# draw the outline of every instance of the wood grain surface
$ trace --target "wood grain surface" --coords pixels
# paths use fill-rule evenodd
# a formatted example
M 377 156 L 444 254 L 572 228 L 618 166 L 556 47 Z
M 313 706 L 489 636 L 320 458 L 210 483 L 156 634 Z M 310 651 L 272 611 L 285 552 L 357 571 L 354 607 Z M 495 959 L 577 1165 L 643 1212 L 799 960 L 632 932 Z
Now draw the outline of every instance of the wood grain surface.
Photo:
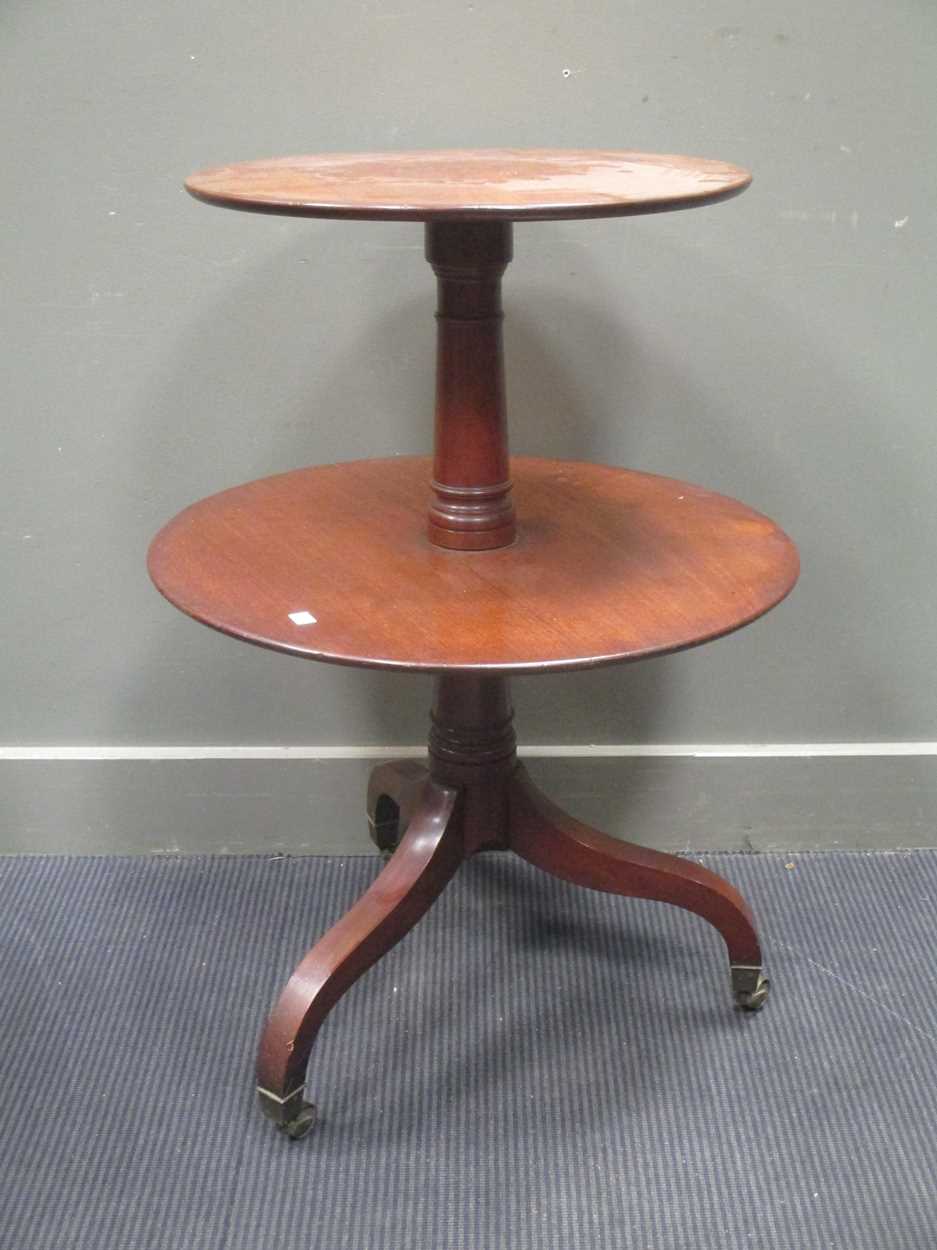
M 149 569 L 155 584 L 170 601 L 196 619 L 246 641 L 320 660 L 390 669 L 531 672 L 582 668 L 682 649 L 729 632 L 762 615 L 788 593 L 798 576 L 796 547 L 770 519 L 731 499 L 671 478 L 586 463 L 515 457 L 511 463 L 519 533 L 513 545 L 490 551 L 447 551 L 431 544 L 424 523 L 432 470 L 429 457 L 401 457 L 304 468 L 235 487 L 190 506 L 159 532 L 150 548 Z
M 184 184 L 192 195 L 211 204 L 249 211 L 316 217 L 413 220 L 492 218 L 515 220 L 571 219 L 638 214 L 703 205 L 734 196 L 748 187 L 752 176 L 745 170 L 721 161 L 688 156 L 612 150 L 489 149 L 305 155 L 221 165 L 192 174 Z

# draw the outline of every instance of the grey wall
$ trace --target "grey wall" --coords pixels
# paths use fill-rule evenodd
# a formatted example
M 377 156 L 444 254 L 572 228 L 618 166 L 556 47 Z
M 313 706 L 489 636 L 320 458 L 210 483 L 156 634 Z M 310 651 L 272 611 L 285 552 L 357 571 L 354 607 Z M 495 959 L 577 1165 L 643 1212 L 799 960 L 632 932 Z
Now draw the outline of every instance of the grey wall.
M 937 9 L 925 0 L 595 4 L 432 0 L 246 5 L 204 0 L 141 5 L 8 0 L 2 19 L 4 449 L 0 528 L 2 742 L 16 749 L 282 744 L 380 746 L 423 739 L 428 681 L 305 664 L 226 640 L 176 614 L 147 583 L 143 560 L 150 535 L 183 504 L 228 485 L 305 463 L 426 449 L 430 435 L 434 291 L 418 225 L 311 222 L 227 213 L 196 204 L 180 188 L 185 173 L 206 164 L 302 151 L 512 145 L 631 147 L 717 156 L 754 169 L 753 189 L 730 205 L 634 220 L 518 226 L 505 293 L 513 450 L 599 459 L 695 480 L 749 502 L 777 518 L 800 544 L 805 572 L 793 598 L 751 629 L 700 650 L 638 666 L 517 682 L 518 727 L 527 743 L 552 744 L 915 742 L 937 739 L 932 671 L 937 632 L 934 403 Z M 0 765 L 0 846 L 38 849 L 224 845 L 232 790 L 207 763 L 162 764 L 138 786 L 128 764 L 37 760 Z M 282 780 L 283 763 L 241 771 L 243 795 L 269 798 L 255 841 L 316 845 L 315 812 L 329 814 L 327 845 L 363 849 L 352 794 L 336 808 L 327 765 Z M 867 838 L 861 802 L 849 830 L 832 826 L 843 766 L 784 763 L 784 786 L 768 781 L 757 815 L 766 836 L 797 826 L 818 845 Z M 932 842 L 932 762 L 885 761 L 852 773 L 884 800 L 881 840 Z M 741 839 L 744 820 L 694 827 L 691 798 L 674 815 L 680 838 Z M 713 766 L 686 794 L 711 786 L 727 816 L 748 773 Z M 584 763 L 575 792 L 610 794 L 609 770 Z M 670 813 L 655 781 L 641 807 L 651 826 Z M 281 810 L 284 785 L 307 797 Z M 609 797 L 606 814 L 617 827 L 622 804 Z M 153 813 L 172 810 L 175 834 Z

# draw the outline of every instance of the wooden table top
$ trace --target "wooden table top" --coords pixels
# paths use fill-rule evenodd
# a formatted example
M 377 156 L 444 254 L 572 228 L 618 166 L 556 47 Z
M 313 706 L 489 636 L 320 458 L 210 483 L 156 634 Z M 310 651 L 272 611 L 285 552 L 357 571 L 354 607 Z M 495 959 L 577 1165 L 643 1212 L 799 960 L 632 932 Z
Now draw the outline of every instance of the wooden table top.
M 772 521 L 734 500 L 673 479 L 582 462 L 518 458 L 511 460 L 520 536 L 512 546 L 484 552 L 451 552 L 432 545 L 424 534 L 431 462 L 421 456 L 302 468 L 227 490 L 186 508 L 155 537 L 148 564 L 155 584 L 170 601 L 194 618 L 240 639 L 314 659 L 379 668 L 434 672 L 456 669 L 521 673 L 582 668 L 680 650 L 732 631 L 763 614 L 787 594 L 798 576 L 796 547 Z
M 748 171 L 720 161 L 686 156 L 610 150 L 494 149 L 296 156 L 226 165 L 194 173 L 185 183 L 192 195 L 211 204 L 249 211 L 317 217 L 412 220 L 477 219 L 526 220 L 590 218 L 656 212 L 708 204 L 741 193 L 752 181 Z

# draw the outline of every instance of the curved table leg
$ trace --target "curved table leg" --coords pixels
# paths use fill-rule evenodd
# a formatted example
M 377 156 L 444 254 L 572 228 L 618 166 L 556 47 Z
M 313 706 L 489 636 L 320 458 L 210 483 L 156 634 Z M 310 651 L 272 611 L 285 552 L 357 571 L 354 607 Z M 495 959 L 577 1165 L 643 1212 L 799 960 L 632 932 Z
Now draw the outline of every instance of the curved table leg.
M 415 925 L 443 889 L 464 857 L 460 815 L 455 811 L 460 792 L 426 780 L 400 845 L 367 892 L 312 948 L 297 967 L 271 1013 L 261 1039 L 257 1062 L 258 1094 L 263 1111 L 291 1137 L 302 1137 L 312 1125 L 316 1109 L 303 1099 L 306 1065 L 317 1031 L 338 999 L 359 977 Z
M 429 774 L 428 766 L 416 760 L 404 759 L 379 764 L 372 771 L 369 779 L 366 806 L 370 837 L 379 851 L 387 854 L 398 847 L 402 834 L 408 826 Z
M 758 1011 L 766 1001 L 770 984 L 763 972 L 761 951 L 750 908 L 736 889 L 718 875 L 690 861 L 613 838 L 582 824 L 551 803 L 535 786 L 522 765 L 515 772 L 510 785 L 510 846 L 517 854 L 538 868 L 569 882 L 610 893 L 670 903 L 702 916 L 720 932 L 728 948 L 733 995 L 739 1007 Z

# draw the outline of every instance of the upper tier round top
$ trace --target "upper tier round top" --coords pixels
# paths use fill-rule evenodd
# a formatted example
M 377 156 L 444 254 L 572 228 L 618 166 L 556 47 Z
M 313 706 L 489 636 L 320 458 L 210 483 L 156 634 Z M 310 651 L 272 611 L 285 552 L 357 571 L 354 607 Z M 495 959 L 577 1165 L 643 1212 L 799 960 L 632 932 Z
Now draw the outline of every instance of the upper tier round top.
M 748 186 L 752 177 L 746 170 L 720 161 L 694 157 L 605 150 L 491 149 L 309 155 L 246 162 L 207 169 L 188 177 L 185 186 L 192 195 L 211 204 L 249 211 L 302 216 L 382 220 L 534 220 L 586 218 L 640 214 L 704 205 L 736 195 Z

